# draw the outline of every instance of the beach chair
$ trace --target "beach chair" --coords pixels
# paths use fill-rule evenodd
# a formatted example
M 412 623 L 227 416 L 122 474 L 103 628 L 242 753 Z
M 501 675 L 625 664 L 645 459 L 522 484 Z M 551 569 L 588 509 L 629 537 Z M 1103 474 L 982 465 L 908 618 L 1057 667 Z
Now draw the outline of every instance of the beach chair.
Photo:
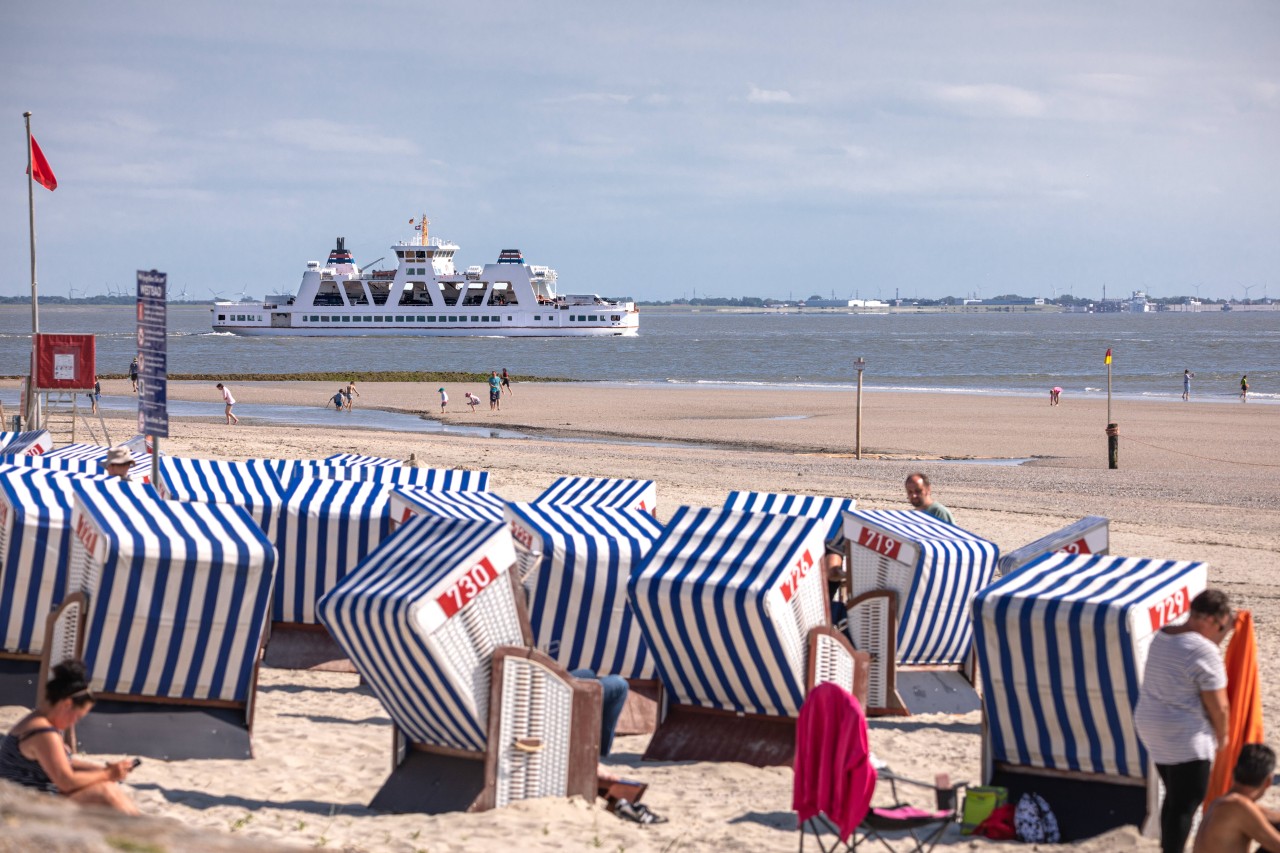
M 92 475 L 105 473 L 106 458 L 110 447 L 83 443 L 73 443 L 47 452 L 41 455 L 27 458 L 27 464 L 78 472 Z M 149 451 L 128 447 L 134 464 L 130 469 L 130 482 L 151 483 L 152 456 Z
M 531 635 L 520 586 L 511 570 L 516 558 L 510 534 L 504 523 L 421 516 L 410 520 L 319 601 L 318 614 L 386 709 L 394 724 L 392 773 L 371 803 L 373 809 L 395 812 L 479 811 L 534 797 L 595 796 L 601 721 L 601 687 L 598 681 L 575 679 L 546 655 L 531 648 Z
M 1150 642 L 1157 629 L 1187 616 L 1191 600 L 1207 586 L 1207 565 L 1195 562 L 1056 553 L 1044 555 L 981 591 L 973 601 L 977 649 L 983 689 L 983 783 L 1005 786 L 1013 802 L 1027 790 L 1041 794 L 1055 813 L 1066 843 L 1126 824 L 1140 824 L 1148 808 L 1148 785 L 1154 787 L 1154 770 L 1132 722 Z
M 431 516 L 449 518 L 467 518 L 476 520 L 503 521 L 505 502 L 498 496 L 486 491 L 437 490 L 419 486 L 399 486 L 392 489 L 389 496 L 392 529 L 416 516 Z
M 853 851 L 865 845 L 901 850 L 890 843 L 891 836 L 910 845 L 911 852 L 928 853 L 956 822 L 959 796 L 967 784 L 952 785 L 947 774 L 938 774 L 932 784 L 909 779 L 877 764 L 869 749 L 866 715 L 854 696 L 836 684 L 815 685 L 802 707 L 798 724 L 792 807 L 797 813 L 801 852 L 810 833 L 822 852 Z M 899 795 L 898 786 L 924 788 L 934 795 L 934 809 L 923 809 L 903 803 Z M 890 787 L 894 804 L 880 808 L 871 805 L 877 784 L 886 782 Z
M 1109 519 L 1098 516 L 1087 516 L 1073 523 L 1002 556 L 998 563 L 998 576 L 1004 576 L 1045 554 L 1057 552 L 1085 555 L 1097 554 L 1105 555 L 1109 553 Z
M 438 490 L 459 491 L 488 491 L 488 472 L 466 470 L 365 464 L 345 465 L 309 460 L 289 460 L 291 464 L 277 463 L 278 471 L 288 474 L 289 478 L 306 477 L 339 480 L 373 482 L 386 485 L 409 486 Z
M 272 608 L 270 635 L 264 662 L 275 668 L 353 671 L 350 663 L 316 616 L 315 603 L 378 546 L 391 532 L 389 495 L 393 487 L 375 482 L 301 477 L 294 479 L 283 495 L 274 537 L 279 559 Z
M 534 499 L 533 503 L 544 504 L 599 506 L 638 509 L 656 515 L 657 502 L 656 487 L 652 481 L 644 480 L 568 476 L 559 478 L 547 489 Z
M 53 442 L 50 433 L 44 429 L 24 432 L 0 432 L 0 457 L 39 456 L 53 449 Z
M 974 595 L 993 580 L 998 553 L 997 546 L 967 531 L 917 511 L 854 511 L 845 513 L 846 565 L 849 580 L 848 631 L 854 647 L 871 655 L 868 714 L 961 713 L 978 710 L 979 700 L 973 686 L 971 603 Z
M 390 467 L 401 466 L 405 463 L 402 459 L 350 453 L 334 454 L 325 458 L 323 462 L 337 466 L 355 466 L 359 465 L 372 466 L 386 466 Z
M 627 679 L 630 690 L 616 730 L 619 734 L 651 733 L 656 725 L 659 684 L 654 663 L 627 597 L 626 583 L 634 566 L 638 565 L 661 533 L 662 526 L 644 510 L 582 505 L 507 503 L 505 517 L 515 543 L 518 575 L 528 596 L 528 607 L 535 646 L 570 671 L 589 669 L 598 676 L 617 675 Z
M 230 505 L 244 508 L 270 539 L 273 535 L 283 500 L 283 486 L 267 460 L 228 461 L 198 459 L 164 455 L 159 460 L 159 470 L 154 478 L 157 489 L 162 497 L 169 500 Z
M 67 591 L 67 566 L 70 554 L 73 483 L 79 476 L 52 468 L 41 468 L 22 465 L 0 465 L 0 705 L 35 706 L 47 616 L 62 601 Z
M 254 692 L 274 570 L 274 549 L 254 520 L 242 508 L 221 504 L 187 503 L 162 500 L 152 487 L 111 481 L 75 483 L 68 585 L 72 590 L 47 622 L 40 684 L 54 665 L 68 658 L 82 658 L 90 674 L 95 701 L 94 713 L 77 724 L 72 741 L 81 751 L 140 755 L 167 760 L 251 757 Z
M 658 725 L 644 759 L 738 761 L 758 766 L 789 765 L 794 753 L 795 723 L 808 688 L 824 680 L 839 679 L 844 688 L 865 697 L 867 656 L 854 652 L 846 638 L 829 626 L 829 604 L 820 569 L 826 528 L 818 518 L 680 507 L 628 581 L 628 595 L 662 680 L 663 700 Z

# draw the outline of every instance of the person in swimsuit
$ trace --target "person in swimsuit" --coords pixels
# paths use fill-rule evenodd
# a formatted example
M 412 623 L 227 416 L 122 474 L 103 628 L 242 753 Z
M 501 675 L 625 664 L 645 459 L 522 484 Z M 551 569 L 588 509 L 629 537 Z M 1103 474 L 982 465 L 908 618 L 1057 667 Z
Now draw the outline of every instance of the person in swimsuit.
M 69 661 L 55 666 L 42 698 L 33 711 L 21 719 L 0 742 L 0 778 L 27 787 L 64 796 L 78 804 L 106 806 L 126 814 L 138 815 L 139 811 L 126 791 L 118 784 L 128 776 L 134 765 L 130 760 L 123 760 L 103 765 L 72 757 L 63 735 L 64 731 L 87 715 L 94 702 L 84 664 L 78 661 Z

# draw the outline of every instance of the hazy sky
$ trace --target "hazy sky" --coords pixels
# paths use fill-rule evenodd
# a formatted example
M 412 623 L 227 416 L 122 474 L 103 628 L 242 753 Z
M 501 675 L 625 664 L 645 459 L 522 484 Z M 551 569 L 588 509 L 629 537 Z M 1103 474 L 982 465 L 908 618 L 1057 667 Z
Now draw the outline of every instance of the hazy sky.
M 36 187 L 39 279 L 43 295 L 133 289 L 135 269 L 158 268 L 193 299 L 295 289 L 306 261 L 324 258 L 338 234 L 365 264 L 412 236 L 407 221 L 425 211 L 435 234 L 459 242 L 461 266 L 494 261 L 502 248 L 522 248 L 528 261 L 558 268 L 562 291 L 663 299 L 685 296 L 912 296 L 1034 294 L 1118 295 L 1142 287 L 1154 295 L 1280 296 L 1280 2 L 980 2 L 581 2 L 467 3 L 406 0 L 189 2 L 0 2 L 0 117 L 0 249 L 13 266 L 0 295 L 21 295 L 29 286 L 23 110 L 59 181 L 55 193 Z

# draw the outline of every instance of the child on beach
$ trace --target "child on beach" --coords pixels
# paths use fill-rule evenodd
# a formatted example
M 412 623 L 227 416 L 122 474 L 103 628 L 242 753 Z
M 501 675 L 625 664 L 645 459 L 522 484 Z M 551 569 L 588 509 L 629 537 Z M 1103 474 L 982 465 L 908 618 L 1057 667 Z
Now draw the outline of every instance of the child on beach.
M 346 403 L 346 397 L 343 389 L 339 389 L 331 399 L 330 401 L 334 406 L 337 411 L 343 411 Z
M 448 401 L 448 397 L 447 393 L 443 387 L 437 389 L 440 396 L 440 410 L 441 414 L 445 414 Z
M 1060 402 L 1060 397 L 1062 390 L 1060 386 L 1054 386 L 1050 391 L 1050 406 L 1058 406 Z
M 465 394 L 466 402 L 473 414 L 480 402 L 480 398 L 468 391 Z
M 232 409 L 236 401 L 230 392 L 229 388 L 225 387 L 223 383 L 217 383 L 216 388 L 221 391 L 225 407 L 226 424 L 231 425 L 238 425 L 239 421 L 238 417 L 232 413 Z
M 348 412 L 352 410 L 352 399 L 353 395 L 357 397 L 361 395 L 358 392 L 355 387 L 355 380 L 352 378 L 342 392 L 345 399 L 345 408 Z

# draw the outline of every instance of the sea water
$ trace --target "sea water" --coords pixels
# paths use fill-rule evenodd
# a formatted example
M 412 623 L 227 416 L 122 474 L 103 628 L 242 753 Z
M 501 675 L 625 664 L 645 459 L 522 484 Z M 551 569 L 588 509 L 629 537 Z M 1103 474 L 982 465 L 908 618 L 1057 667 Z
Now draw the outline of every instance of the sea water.
M 1224 401 L 1237 398 L 1240 375 L 1248 373 L 1253 401 L 1280 402 L 1280 311 L 1125 314 L 965 314 L 725 313 L 642 309 L 639 336 L 594 338 L 246 337 L 211 332 L 208 305 L 174 305 L 169 308 L 168 370 L 172 374 L 195 373 L 232 377 L 244 373 L 357 372 L 404 370 L 485 372 L 506 368 L 515 375 L 627 383 L 845 390 L 856 386 L 855 358 L 865 358 L 864 387 L 870 390 L 917 390 L 980 394 L 1043 394 L 1058 384 L 1066 397 L 1106 395 L 1105 351 L 1113 350 L 1112 385 L 1116 396 L 1179 399 L 1184 368 L 1193 371 L 1192 401 Z M 99 372 L 123 374 L 136 351 L 136 314 L 131 306 L 41 306 L 41 331 L 96 333 Z M 25 374 L 30 360 L 30 306 L 0 306 L 0 374 Z

